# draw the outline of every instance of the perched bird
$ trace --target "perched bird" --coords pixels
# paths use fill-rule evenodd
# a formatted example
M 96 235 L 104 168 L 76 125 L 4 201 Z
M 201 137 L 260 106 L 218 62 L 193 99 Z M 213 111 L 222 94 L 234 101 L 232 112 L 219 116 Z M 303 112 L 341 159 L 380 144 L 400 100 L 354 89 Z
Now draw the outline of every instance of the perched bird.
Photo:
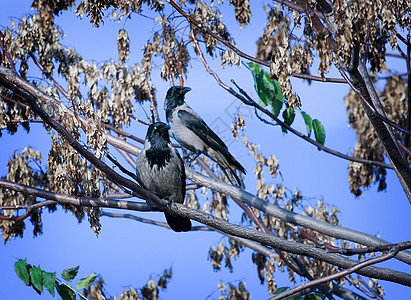
M 192 89 L 186 87 L 174 86 L 169 89 L 166 96 L 165 103 L 166 119 L 171 128 L 172 136 L 179 142 L 181 146 L 194 153 L 196 158 L 201 152 L 218 163 L 221 168 L 232 184 L 239 187 L 244 185 L 236 172 L 236 169 L 245 174 L 245 169 L 230 153 L 226 145 L 209 127 L 196 112 L 193 111 L 184 101 L 185 94 Z
M 137 159 L 136 165 L 136 172 L 139 183 L 145 188 L 152 192 L 160 198 L 179 203 L 183 203 L 185 198 L 186 186 L 185 182 L 186 178 L 184 164 L 180 156 L 176 150 L 171 144 L 168 131 L 171 127 L 166 124 L 161 122 L 157 122 L 149 126 L 146 137 L 144 147 Z M 178 232 L 191 230 L 191 223 L 190 219 L 165 213 L 166 220 L 172 230 Z

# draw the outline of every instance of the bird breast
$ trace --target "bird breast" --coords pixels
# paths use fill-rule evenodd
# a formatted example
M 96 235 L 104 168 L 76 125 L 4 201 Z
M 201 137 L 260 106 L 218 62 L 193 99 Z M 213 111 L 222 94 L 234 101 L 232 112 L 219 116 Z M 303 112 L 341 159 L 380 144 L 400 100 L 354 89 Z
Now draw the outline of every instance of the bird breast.
M 205 150 L 205 143 L 191 130 L 186 127 L 183 123 L 178 116 L 178 110 L 174 110 L 171 119 L 169 120 L 169 124 L 171 128 L 171 132 L 174 139 L 178 141 L 180 145 L 189 150 L 193 152 L 197 152 L 197 150 L 204 152 Z M 183 107 L 180 109 L 190 111 Z
M 147 158 L 147 152 L 143 151 L 139 156 L 137 160 L 137 175 L 142 184 L 149 190 L 161 198 L 165 198 L 183 204 L 185 195 L 182 195 L 182 190 L 181 186 L 186 183 L 182 183 L 182 171 L 179 158 L 174 154 L 169 161 L 164 164 L 150 164 Z

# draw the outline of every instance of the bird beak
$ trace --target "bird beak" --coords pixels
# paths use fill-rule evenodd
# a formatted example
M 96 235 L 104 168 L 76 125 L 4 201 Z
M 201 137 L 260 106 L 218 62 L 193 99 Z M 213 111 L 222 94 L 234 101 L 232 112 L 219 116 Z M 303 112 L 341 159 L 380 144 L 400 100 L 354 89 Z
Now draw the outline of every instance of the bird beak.
M 183 95 L 188 92 L 192 90 L 191 89 L 190 87 L 183 87 L 182 92 Z
M 168 131 L 171 127 L 167 124 L 164 124 L 161 128 L 160 132 L 164 132 Z

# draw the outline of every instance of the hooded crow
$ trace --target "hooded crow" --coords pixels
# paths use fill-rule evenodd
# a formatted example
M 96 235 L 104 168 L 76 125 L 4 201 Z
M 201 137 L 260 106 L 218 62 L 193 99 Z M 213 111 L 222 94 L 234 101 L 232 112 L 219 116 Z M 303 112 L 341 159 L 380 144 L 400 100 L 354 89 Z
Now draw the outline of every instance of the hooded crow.
M 230 154 L 226 145 L 209 127 L 198 114 L 194 111 L 185 103 L 184 98 L 186 93 L 192 89 L 188 87 L 174 86 L 169 89 L 166 96 L 165 103 L 166 119 L 171 128 L 171 132 L 174 138 L 179 142 L 181 146 L 194 153 L 195 157 L 202 153 L 217 162 L 231 183 L 238 187 L 243 187 L 243 182 L 235 171 L 238 170 L 245 175 L 245 168 Z
M 183 162 L 179 154 L 171 144 L 168 131 L 171 127 L 166 124 L 161 122 L 157 122 L 149 126 L 146 137 L 144 147 L 137 159 L 136 168 L 136 172 L 139 183 L 145 188 L 152 192 L 159 197 L 165 199 L 179 203 L 183 203 L 185 198 L 186 184 L 185 182 L 186 178 L 185 170 Z M 191 230 L 191 223 L 190 219 L 165 213 L 166 220 L 171 229 L 178 232 Z

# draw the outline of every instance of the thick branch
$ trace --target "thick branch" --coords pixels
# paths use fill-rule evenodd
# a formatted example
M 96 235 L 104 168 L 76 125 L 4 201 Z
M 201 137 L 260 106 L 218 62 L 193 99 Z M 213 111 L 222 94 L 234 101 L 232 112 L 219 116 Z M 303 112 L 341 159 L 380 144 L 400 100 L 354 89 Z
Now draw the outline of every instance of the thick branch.
M 277 249 L 273 249 L 279 256 L 287 266 L 288 268 L 292 270 L 300 276 L 305 277 L 309 280 L 313 279 L 309 272 L 306 269 L 304 265 L 297 265 L 291 258 L 291 260 L 286 257 L 283 252 L 282 252 Z M 243 209 L 248 216 L 257 226 L 262 232 L 268 233 L 277 236 L 275 233 L 268 229 L 260 219 L 256 215 L 252 209 L 241 201 L 241 199 L 236 198 L 232 198 L 236 203 L 238 205 Z M 202 168 L 206 170 L 210 177 L 216 180 L 218 179 L 216 176 L 204 161 L 202 158 L 197 157 L 196 161 L 198 161 Z M 332 297 L 327 290 L 322 287 L 319 287 L 321 292 L 326 295 L 331 299 Z
M 370 106 L 361 101 L 363 108 L 375 130 L 396 173 L 407 197 L 411 203 L 411 172 L 409 166 L 400 149 L 389 125 L 383 122 L 374 112 Z M 381 115 L 385 116 L 385 114 L 381 103 L 369 77 L 368 71 L 363 63 L 359 61 L 359 51 L 357 47 L 354 47 L 352 55 L 352 63 L 348 70 L 354 87 L 358 90 L 368 103 Z
M 31 195 L 45 199 L 52 200 L 59 203 L 64 204 L 69 204 L 78 206 L 93 207 L 105 207 L 110 208 L 125 209 L 137 211 L 159 211 L 159 209 L 151 204 L 139 202 L 131 201 L 120 200 L 105 198 L 99 198 L 81 197 L 73 196 L 52 192 L 37 188 L 1 179 L 0 178 L 0 187 L 6 188 L 12 190 L 26 194 Z M 41 207 L 52 203 L 45 204 L 42 201 Z
M 388 242 L 371 235 L 354 230 L 326 223 L 322 221 L 306 216 L 295 213 L 281 208 L 238 188 L 220 181 L 207 177 L 197 172 L 191 168 L 186 168 L 186 172 L 187 178 L 198 184 L 223 193 L 231 197 L 234 197 L 240 199 L 245 203 L 256 208 L 285 222 L 297 225 L 314 230 L 320 233 L 337 238 L 352 241 L 364 245 L 373 247 L 392 244 Z M 408 264 L 411 264 L 411 253 L 407 251 L 402 251 L 395 257 Z
M 290 289 L 271 298 L 271 300 L 278 300 L 287 298 L 305 289 L 334 280 L 350 274 L 360 269 L 370 265 L 376 264 L 380 262 L 385 261 L 395 256 L 399 251 L 401 247 L 395 247 L 390 250 L 387 254 L 376 257 L 357 264 L 345 270 L 314 280 L 310 282 L 305 283 L 294 288 Z M 411 247 L 409 242 L 406 248 Z
M 344 268 L 348 268 L 357 264 L 359 262 L 345 258 L 337 254 L 333 254 L 317 248 L 304 244 L 295 243 L 272 235 L 236 225 L 231 224 L 226 221 L 176 203 L 169 204 L 170 206 L 178 215 L 185 216 L 228 234 L 251 240 L 284 251 L 300 255 L 307 256 Z M 407 286 L 411 286 L 411 274 L 404 273 L 383 268 L 368 266 L 358 271 L 359 274 L 370 277 L 399 283 Z

